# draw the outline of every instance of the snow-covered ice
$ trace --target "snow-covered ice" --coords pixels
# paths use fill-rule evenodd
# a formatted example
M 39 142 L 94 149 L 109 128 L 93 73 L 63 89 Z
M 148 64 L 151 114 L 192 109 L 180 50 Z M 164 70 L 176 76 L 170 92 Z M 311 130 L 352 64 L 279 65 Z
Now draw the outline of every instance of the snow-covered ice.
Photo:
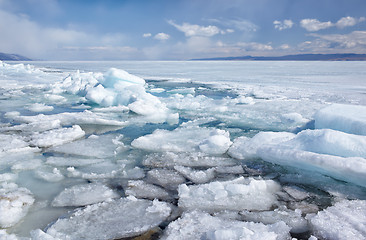
M 179 192 L 179 207 L 190 210 L 197 209 L 212 212 L 223 210 L 269 210 L 277 201 L 275 193 L 280 190 L 279 184 L 271 180 L 259 180 L 241 177 L 236 179 L 222 182 L 217 181 L 199 185 L 192 185 L 188 186 L 185 184 L 180 185 L 178 190 Z
M 262 223 L 246 222 L 222 219 L 222 218 L 212 216 L 207 213 L 198 211 L 183 213 L 183 216 L 177 220 L 169 224 L 162 239 L 170 240 L 191 239 L 202 239 L 219 240 L 229 239 L 233 240 L 246 239 L 250 240 L 267 239 L 273 239 L 282 240 L 289 239 L 289 231 L 290 229 L 284 222 L 280 221 L 274 224 L 269 225 L 265 225 Z
M 365 239 L 366 233 L 366 201 L 359 200 L 347 201 L 349 200 L 344 200 L 324 210 L 319 212 L 316 216 L 310 218 L 310 222 L 315 236 L 321 239 L 332 239 L 336 240 L 347 239 Z
M 52 202 L 52 206 L 58 207 L 69 206 L 84 206 L 116 198 L 121 196 L 107 186 L 103 184 L 99 183 L 91 183 L 87 184 L 76 185 L 69 188 L 64 189 Z
M 137 236 L 157 226 L 169 216 L 171 212 L 170 206 L 166 203 L 155 200 L 153 201 L 137 199 L 133 197 L 129 197 L 96 204 L 87 206 L 86 208 L 78 209 L 68 217 L 59 219 L 47 229 L 47 233 L 52 236 L 62 239 L 116 239 Z

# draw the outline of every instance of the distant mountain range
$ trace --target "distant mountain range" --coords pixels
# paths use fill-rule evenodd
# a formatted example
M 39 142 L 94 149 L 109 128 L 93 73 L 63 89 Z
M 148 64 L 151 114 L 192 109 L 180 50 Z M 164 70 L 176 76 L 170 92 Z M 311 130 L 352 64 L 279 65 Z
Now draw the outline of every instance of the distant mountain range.
M 13 54 L 1 53 L 0 51 L 0 60 L 13 61 L 29 61 L 32 60 L 28 58 L 17 54 Z
M 345 54 L 299 54 L 295 55 L 275 56 L 250 56 L 228 57 L 207 58 L 197 59 L 193 59 L 191 60 L 222 61 L 233 61 L 237 60 L 248 61 L 366 61 L 366 54 L 359 54 L 347 53 Z

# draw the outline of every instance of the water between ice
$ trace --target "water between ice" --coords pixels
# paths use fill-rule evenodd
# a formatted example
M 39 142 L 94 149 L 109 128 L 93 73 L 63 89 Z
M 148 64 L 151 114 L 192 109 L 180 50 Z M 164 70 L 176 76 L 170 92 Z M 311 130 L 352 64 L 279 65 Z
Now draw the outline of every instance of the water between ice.
M 119 239 L 142 235 L 167 239 L 288 239 L 295 237 L 301 239 L 361 239 L 366 238 L 366 151 L 366 70 L 364 62 L 33 62 L 21 64 L 0 62 L 0 239 Z

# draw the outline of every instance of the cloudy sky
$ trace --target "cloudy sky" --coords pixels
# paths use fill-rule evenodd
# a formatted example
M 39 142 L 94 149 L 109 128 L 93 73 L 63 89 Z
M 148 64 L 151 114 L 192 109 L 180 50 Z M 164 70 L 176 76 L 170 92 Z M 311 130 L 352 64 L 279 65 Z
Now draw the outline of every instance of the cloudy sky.
M 360 0 L 0 0 L 0 52 L 21 54 L 35 59 L 54 60 L 182 60 L 198 58 L 252 55 L 256 56 L 281 55 L 301 53 L 366 53 L 366 0 Z

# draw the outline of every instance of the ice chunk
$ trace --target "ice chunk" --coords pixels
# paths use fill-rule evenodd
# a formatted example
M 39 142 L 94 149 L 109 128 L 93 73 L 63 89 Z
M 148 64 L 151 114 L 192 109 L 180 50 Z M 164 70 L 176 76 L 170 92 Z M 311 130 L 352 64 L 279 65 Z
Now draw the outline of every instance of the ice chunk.
M 145 80 L 137 76 L 130 74 L 127 72 L 123 70 L 114 68 L 110 68 L 104 75 L 104 78 L 100 80 L 103 85 L 104 86 L 110 88 L 114 88 L 119 90 L 132 85 L 145 85 Z
M 18 240 L 18 237 L 14 234 L 8 234 L 5 229 L 0 229 L 0 239 L 3 240 Z
M 198 152 L 186 153 L 179 153 L 167 152 L 165 153 L 155 153 L 148 155 L 146 159 L 143 160 L 143 165 L 151 167 L 168 167 L 172 168 L 177 165 L 191 167 L 204 167 L 225 166 L 232 166 L 238 163 L 234 159 L 221 157 L 211 156 L 207 156 L 206 154 Z
M 57 237 L 63 239 L 117 239 L 136 236 L 141 234 L 157 226 L 170 215 L 171 209 L 167 203 L 157 201 L 139 200 L 133 197 L 123 198 L 117 200 L 91 205 L 81 209 L 76 210 L 71 216 L 59 219 L 52 225 L 48 228 L 46 233 L 54 237 Z
M 246 211 L 239 212 L 244 217 L 244 221 L 259 222 L 266 224 L 273 224 L 277 222 L 283 221 L 291 228 L 290 232 L 295 233 L 301 233 L 309 231 L 308 221 L 302 217 L 302 214 L 300 210 L 291 211 L 285 208 L 283 209 L 276 209 L 273 211 L 254 212 Z
M 340 240 L 347 239 L 365 239 L 366 233 L 366 201 L 362 200 L 356 200 L 352 201 L 344 200 L 320 212 L 314 217 L 310 219 L 310 222 L 314 235 L 319 238 L 324 239 Z
M 279 184 L 271 180 L 256 180 L 252 178 L 247 179 L 240 177 L 230 181 L 220 182 L 218 181 L 200 185 L 194 185 L 188 186 L 184 184 L 180 185 L 178 190 L 179 192 L 179 206 L 184 209 L 198 209 L 211 212 L 226 210 L 267 210 L 277 201 L 275 194 L 280 188 Z
M 366 106 L 356 105 L 334 104 L 319 110 L 314 116 L 315 120 L 315 128 L 321 129 L 328 128 L 349 133 L 353 134 L 366 135 Z
M 46 181 L 51 182 L 56 182 L 60 181 L 64 179 L 64 176 L 59 169 L 55 168 L 51 169 L 47 168 L 43 167 L 45 168 L 37 169 L 39 170 L 35 171 L 35 176 Z
M 157 199 L 164 200 L 169 199 L 169 194 L 167 191 L 160 187 L 152 184 L 147 183 L 141 180 L 130 180 L 132 181 L 128 181 L 127 189 L 125 191 L 126 195 L 130 196 L 131 195 L 136 197 L 139 198 L 152 199 L 150 200 Z
M 321 129 L 317 130 L 305 130 L 297 134 L 295 138 L 282 144 L 292 148 L 323 154 L 335 155 L 345 157 L 361 157 L 366 158 L 366 136 L 355 135 L 329 129 Z
M 69 206 L 83 206 L 100 202 L 115 198 L 121 197 L 117 193 L 105 185 L 100 183 L 92 183 L 90 184 L 82 184 L 73 186 L 69 188 L 64 189 L 52 202 L 52 206 L 58 207 Z
M 281 117 L 280 116 L 282 122 L 291 124 L 295 123 L 297 124 L 306 123 L 310 121 L 309 119 L 303 118 L 304 117 L 300 114 L 295 112 L 294 113 L 290 113 L 282 114 Z
M 136 139 L 131 143 L 133 147 L 154 151 L 162 151 L 185 152 L 191 152 L 199 149 L 203 152 L 211 154 L 221 154 L 225 153 L 231 144 L 229 133 L 223 130 L 213 129 L 204 127 L 190 126 L 184 126 L 171 131 L 159 129 L 156 130 L 151 134 L 140 137 Z
M 303 200 L 311 196 L 310 195 L 310 194 L 303 189 L 300 188 L 296 186 L 285 186 L 284 185 L 283 190 L 287 193 L 293 198 L 296 200 Z
M 177 189 L 178 185 L 183 183 L 187 180 L 184 177 L 175 171 L 171 170 L 163 169 L 154 169 L 147 172 L 147 180 L 152 183 L 155 184 L 159 185 L 167 189 L 173 190 Z
M 70 128 L 64 128 L 51 130 L 41 133 L 34 133 L 31 137 L 30 143 L 34 146 L 41 147 L 48 147 L 61 145 L 78 139 L 84 137 L 85 133 L 78 125 L 75 125 Z
M 215 170 L 217 173 L 224 174 L 243 174 L 244 172 L 244 170 L 242 166 L 240 165 L 236 165 L 238 166 L 226 166 L 216 167 Z
M 215 168 L 210 168 L 206 170 L 194 170 L 188 167 L 180 166 L 175 166 L 174 169 L 180 173 L 188 179 L 193 182 L 197 184 L 207 183 L 213 179 L 214 179 L 215 175 Z
M 30 232 L 31 238 L 31 240 L 61 240 L 63 239 L 57 238 L 56 238 L 44 232 L 40 229 L 35 229 L 37 230 L 33 230 Z
M 48 157 L 46 163 L 47 164 L 52 165 L 58 167 L 72 167 L 85 166 L 93 164 L 100 163 L 105 161 L 104 159 L 88 158 L 83 158 L 63 157 Z
M 11 173 L 4 173 L 0 174 L 0 182 L 10 182 L 10 181 L 12 182 L 16 180 L 18 176 L 17 174 Z
M 51 148 L 50 150 L 55 152 L 67 154 L 72 155 L 89 157 L 94 158 L 105 158 L 112 157 L 120 151 L 124 151 L 124 146 L 122 142 L 119 142 L 123 135 L 113 134 L 106 135 L 102 135 L 100 136 L 92 135 L 85 139 L 80 140 Z
M 281 165 L 290 166 L 317 172 L 342 180 L 362 186 L 366 186 L 366 158 L 354 157 L 345 158 L 337 156 L 333 156 L 294 149 L 287 147 L 272 145 L 265 145 L 258 149 L 257 153 L 263 160 Z
M 198 211 L 184 213 L 182 217 L 169 224 L 162 238 L 162 239 L 167 240 L 203 239 L 222 240 L 227 239 L 234 240 L 245 239 L 249 240 L 266 239 L 286 240 L 290 238 L 289 232 L 289 228 L 285 223 L 281 221 L 277 223 L 269 225 L 265 225 L 261 223 L 246 222 L 224 219 L 212 216 L 207 213 Z
M 30 147 L 27 142 L 25 138 L 17 135 L 14 135 L 0 134 L 0 155 L 8 154 L 9 153 L 30 152 L 35 152 L 40 150 L 37 148 Z
M 43 132 L 49 130 L 59 128 L 61 128 L 61 124 L 60 120 L 56 119 L 57 120 L 45 121 L 34 122 L 27 124 L 22 124 L 9 127 L 4 127 L 0 129 L 1 132 L 4 132 L 9 131 L 7 132 L 14 131 L 21 131 L 25 133 L 39 132 Z
M 261 132 L 257 134 L 252 138 L 242 137 L 237 138 L 229 149 L 228 154 L 233 157 L 239 159 L 245 159 L 258 158 L 257 151 L 263 144 L 275 144 L 287 141 L 295 137 L 296 135 L 292 133 L 286 132 Z
M 53 111 L 54 107 L 45 105 L 44 103 L 36 103 L 31 105 L 27 108 L 31 111 L 34 112 L 44 112 Z
M 13 226 L 21 220 L 27 213 L 30 207 L 34 202 L 35 200 L 32 194 L 28 189 L 24 188 L 19 188 L 16 184 L 12 183 L 2 183 L 0 186 L 0 228 L 7 228 Z

